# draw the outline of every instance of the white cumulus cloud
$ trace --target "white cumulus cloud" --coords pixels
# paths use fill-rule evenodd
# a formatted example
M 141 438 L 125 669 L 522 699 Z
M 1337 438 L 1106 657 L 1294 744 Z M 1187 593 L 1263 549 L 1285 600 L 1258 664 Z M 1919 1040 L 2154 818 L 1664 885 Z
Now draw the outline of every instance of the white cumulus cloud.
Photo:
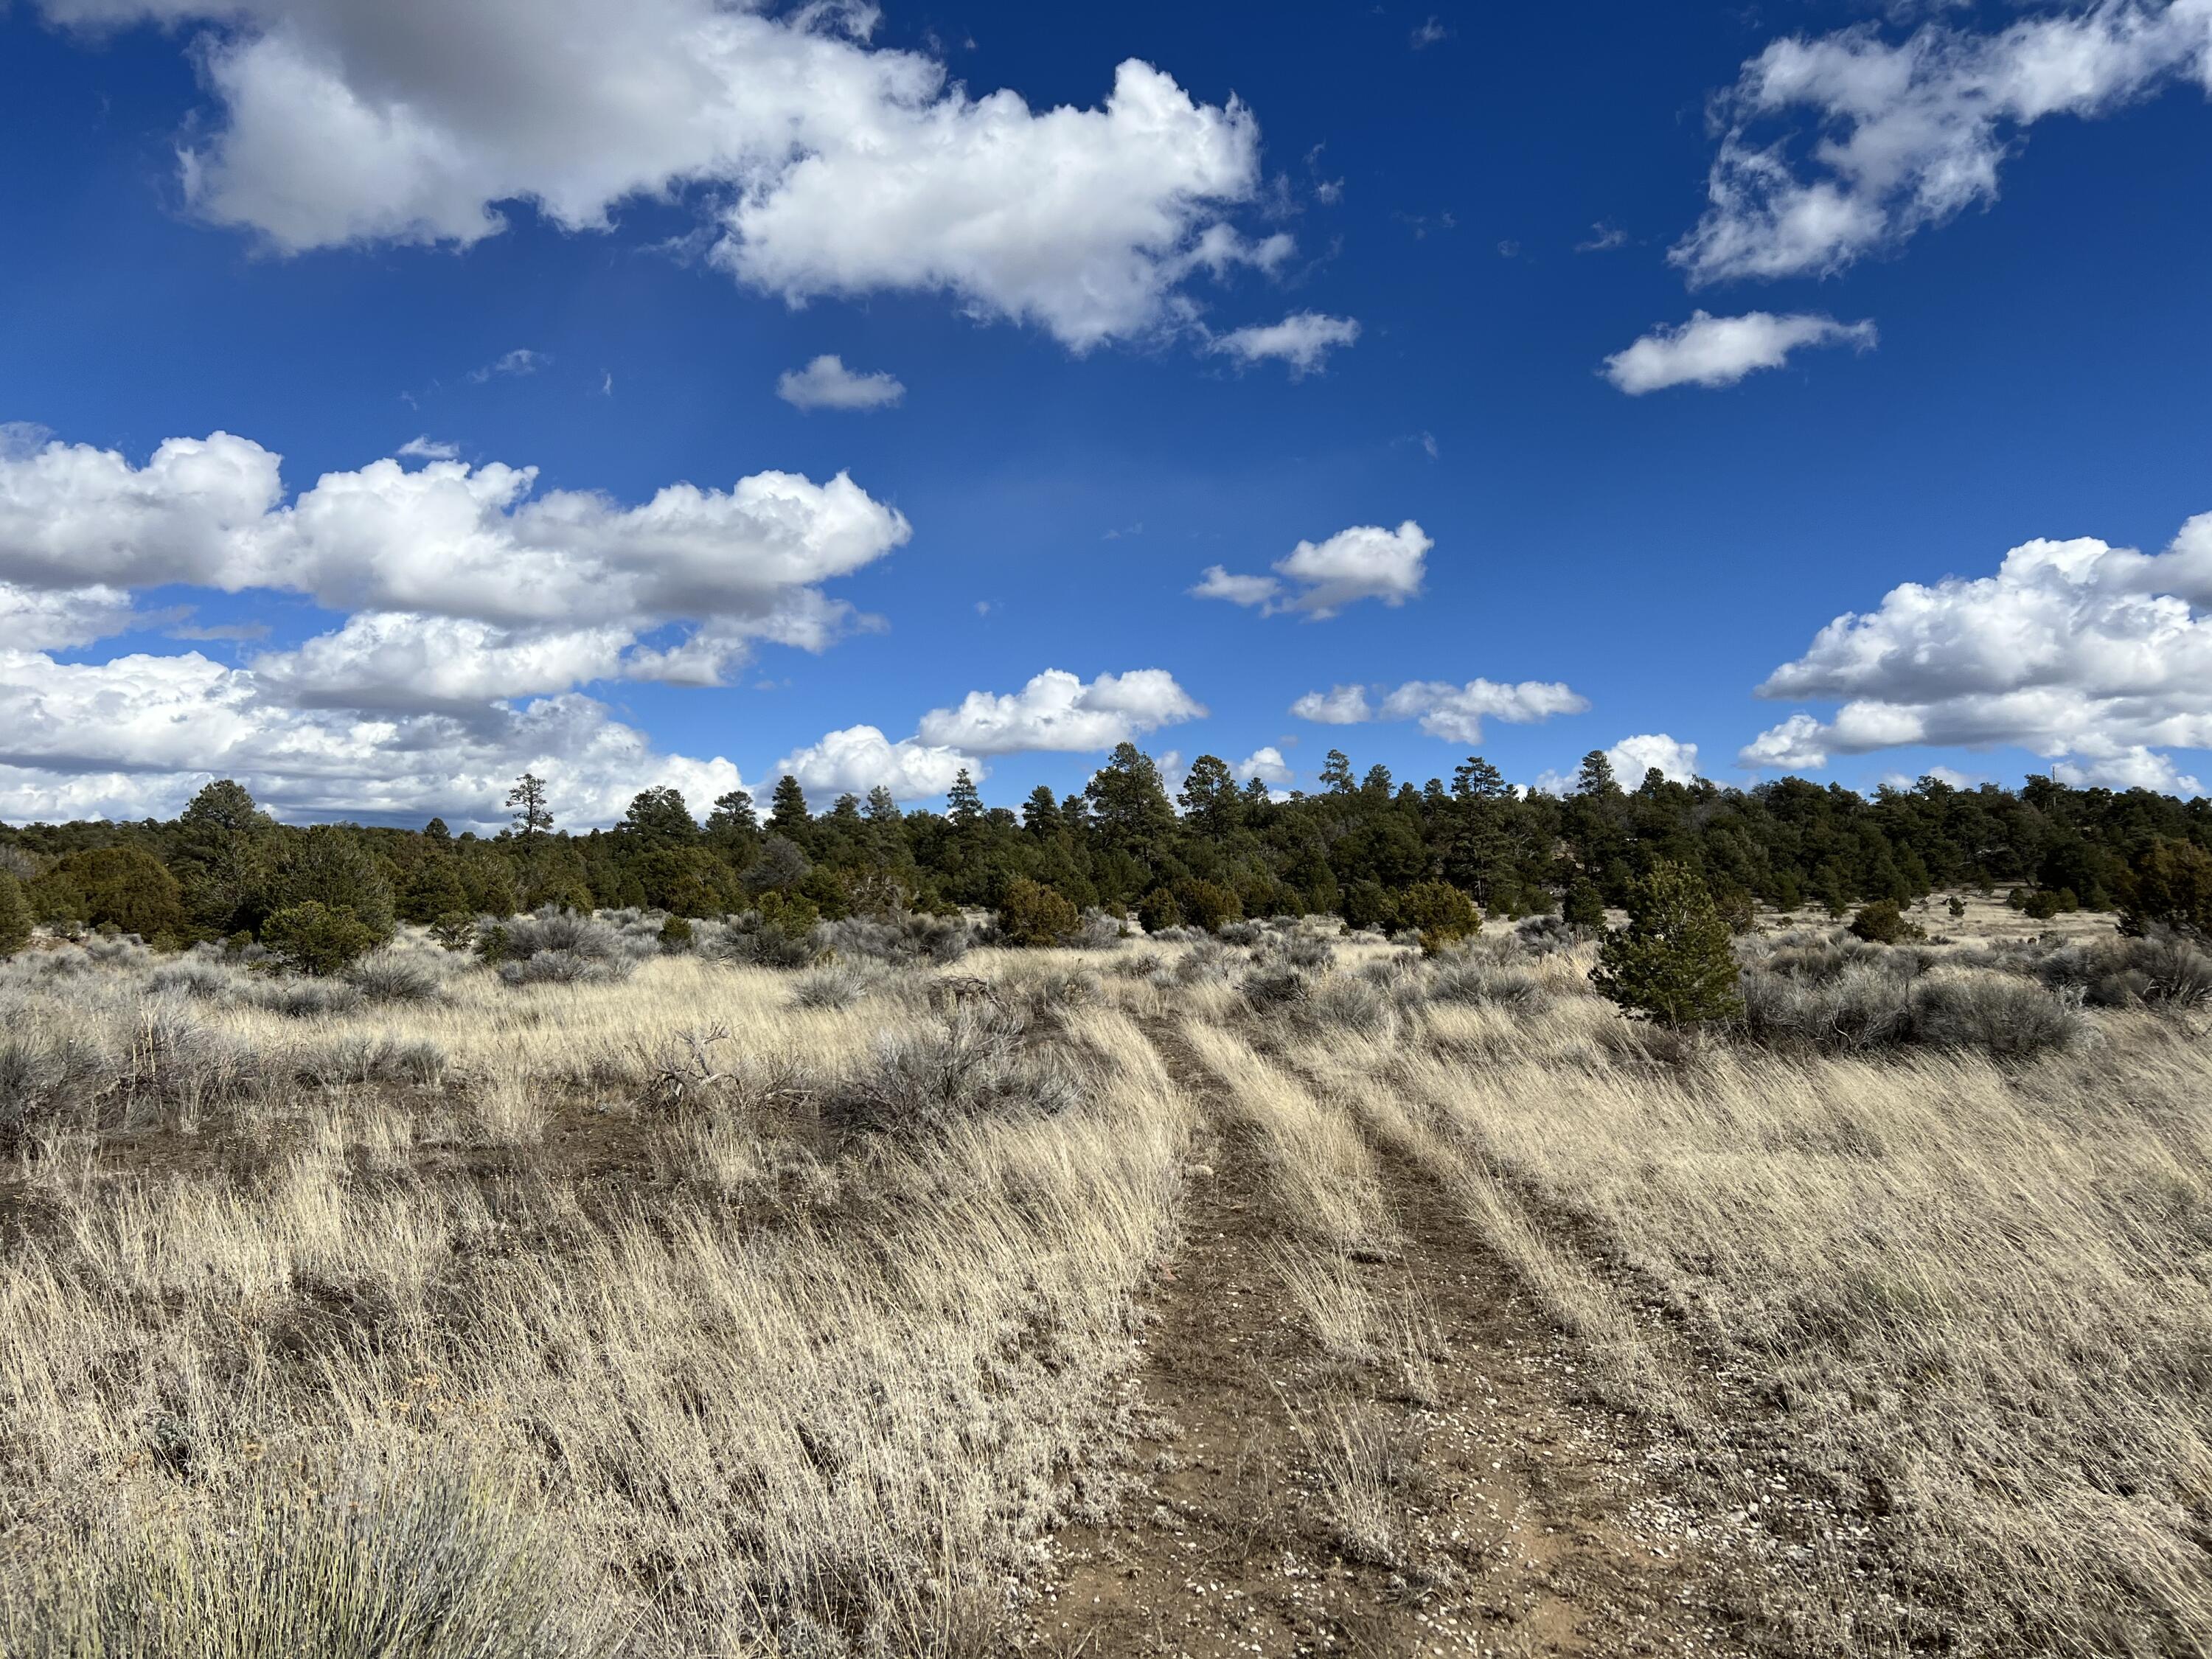
M 1683 784 L 1694 782 L 1698 775 L 1698 744 L 1678 740 L 1665 733 L 1650 733 L 1626 737 L 1605 751 L 1616 778 L 1626 787 L 1633 789 L 1641 784 L 1648 770 L 1656 768 L 1670 781 Z
M 1247 781 L 1255 779 L 1272 787 L 1285 787 L 1294 781 L 1295 774 L 1279 748 L 1268 744 L 1259 748 L 1233 767 L 1234 775 Z
M 1744 66 L 1736 85 L 1713 106 L 1721 143 L 1709 180 L 1710 207 L 1696 228 L 1670 253 L 1694 282 L 1827 274 L 1996 198 L 2000 165 L 2034 124 L 2057 114 L 2091 118 L 2192 78 L 2212 91 L 2212 0 L 2100 0 L 2076 9 L 2033 15 L 1987 34 L 1931 22 L 1893 44 L 1869 23 L 1817 38 L 1778 39 Z
M 1995 575 L 1896 586 L 1873 612 L 1841 615 L 1820 630 L 1804 655 L 1778 668 L 1759 690 L 1767 697 L 1840 703 L 1827 720 L 1800 711 L 1754 739 L 1739 757 L 1747 767 L 1818 768 L 1830 757 L 1909 745 L 2019 745 L 2056 763 L 2053 774 L 2116 784 L 2160 779 L 2162 787 L 2195 787 L 2163 750 L 2212 748 L 2212 513 L 2189 520 L 2167 550 L 2152 556 L 2093 538 L 2030 541 L 2008 551 Z
M 803 411 L 821 409 L 852 411 L 868 411 L 896 404 L 903 398 L 906 387 L 888 372 L 857 373 L 848 369 L 838 355 L 826 354 L 814 357 L 803 370 L 785 372 L 778 380 L 777 396 Z
M 759 639 L 819 650 L 849 621 L 849 608 L 817 585 L 860 568 L 908 539 L 911 526 L 842 473 L 823 484 L 796 474 L 763 471 L 721 491 L 676 483 L 632 507 L 586 490 L 536 491 L 535 468 L 437 460 L 410 469 L 392 458 L 324 477 L 287 503 L 276 455 L 247 439 L 220 433 L 163 442 L 142 467 L 117 453 L 56 442 L 0 459 L 0 579 L 27 589 L 135 588 L 167 584 L 300 593 L 333 611 L 377 614 L 378 652 L 338 640 L 314 650 L 322 664 L 394 662 L 393 642 L 410 627 L 423 635 L 418 655 L 454 638 L 425 618 L 486 624 L 477 639 L 545 660 L 529 636 L 571 633 L 575 617 L 625 632 L 625 644 L 671 625 L 685 630 L 681 643 L 634 649 L 623 665 L 634 676 L 713 684 Z M 406 690 L 404 678 L 375 683 L 380 707 Z M 535 668 L 506 695 L 562 688 L 534 682 Z
M 1845 325 L 1825 315 L 1778 315 L 1759 311 L 1732 318 L 1715 317 L 1699 309 L 1685 324 L 1656 329 L 1605 361 L 1604 374 L 1613 385 L 1632 396 L 1688 383 L 1711 388 L 1733 385 L 1755 371 L 1783 367 L 1792 352 L 1804 347 L 1847 343 L 1863 352 L 1876 344 L 1876 330 L 1871 320 Z
M 612 822 L 637 790 L 666 783 L 698 804 L 742 783 L 732 763 L 661 754 L 641 732 L 617 721 L 603 704 L 574 692 L 514 708 L 484 703 L 461 718 L 442 714 L 368 714 L 357 711 L 288 706 L 251 671 L 228 668 L 196 653 L 123 656 L 99 665 L 64 665 L 37 651 L 0 649 L 0 819 L 173 816 L 205 781 L 234 776 L 280 814 L 413 819 L 440 814 L 456 824 L 493 827 L 507 821 L 502 799 L 514 777 L 526 769 L 549 780 L 562 821 L 580 827 Z
M 978 758 L 950 747 L 930 744 L 911 738 L 894 743 L 878 727 L 862 725 L 826 733 L 822 738 L 781 758 L 773 769 L 795 777 L 813 801 L 843 793 L 864 795 L 879 785 L 888 788 L 895 799 L 909 800 L 945 795 L 963 769 L 978 782 L 988 775 Z
M 1234 574 L 1219 565 L 1209 567 L 1189 592 L 1195 597 L 1224 599 L 1270 614 L 1298 611 L 1316 621 L 1332 617 L 1347 605 L 1371 597 L 1394 608 L 1419 595 L 1425 573 L 1425 556 L 1435 544 L 1417 522 L 1408 519 L 1394 531 L 1374 526 L 1352 526 L 1319 543 L 1302 540 L 1290 554 L 1273 564 L 1273 576 Z
M 1589 702 L 1562 683 L 1498 683 L 1479 678 L 1462 684 L 1437 681 L 1410 681 L 1393 689 L 1370 687 L 1340 684 L 1328 693 L 1309 692 L 1291 705 L 1293 716 L 1334 725 L 1414 720 L 1426 734 L 1455 743 L 1480 743 L 1485 719 L 1493 718 L 1516 724 L 1537 723 L 1556 715 L 1584 712 Z
M 40 0 L 46 16 L 66 26 L 182 25 L 220 111 L 182 160 L 185 199 L 206 220 L 249 229 L 285 252 L 366 241 L 470 244 L 504 229 L 503 204 L 524 201 L 569 230 L 606 231 L 624 203 L 678 200 L 707 215 L 715 262 L 746 283 L 789 301 L 891 289 L 944 291 L 975 314 L 1035 322 L 1076 350 L 1152 331 L 1188 313 L 1181 286 L 1196 270 L 1279 261 L 1276 238 L 1248 245 L 1223 216 L 1259 192 L 1258 126 L 1241 103 L 1202 103 L 1150 64 L 1124 61 L 1101 105 L 1034 109 L 1011 89 L 973 96 L 931 55 L 872 46 L 874 8 L 829 3 L 781 10 L 714 0 Z
M 1248 366 L 1271 360 L 1287 363 L 1294 377 L 1302 377 L 1320 368 L 1329 350 L 1354 343 L 1359 337 L 1360 325 L 1354 319 L 1337 318 L 1307 311 L 1290 314 L 1276 324 L 1243 327 L 1211 339 L 1207 349 L 1231 356 Z
M 918 738 L 923 744 L 957 748 L 975 755 L 1025 751 L 1092 751 L 1107 749 L 1160 727 L 1203 717 L 1206 712 L 1164 669 L 1145 669 L 1098 676 L 1087 684 L 1073 673 L 1052 668 L 1035 676 L 1019 692 L 1001 695 L 974 690 L 955 707 L 931 710 L 919 722 Z

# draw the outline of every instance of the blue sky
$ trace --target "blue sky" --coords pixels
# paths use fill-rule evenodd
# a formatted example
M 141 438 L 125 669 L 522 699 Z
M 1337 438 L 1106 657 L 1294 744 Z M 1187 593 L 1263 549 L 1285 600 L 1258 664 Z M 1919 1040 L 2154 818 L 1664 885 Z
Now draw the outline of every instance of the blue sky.
M 2212 522 L 2204 398 L 2212 270 L 2212 4 L 1784 6 L 957 8 L 732 11 L 707 1 L 34 0 L 0 14 L 10 147 L 0 304 L 0 817 L 168 812 L 210 775 L 239 775 L 288 815 L 494 819 L 502 780 L 532 765 L 585 823 L 660 781 L 703 799 L 795 765 L 817 803 L 879 780 L 923 802 L 967 763 L 992 801 L 1078 786 L 1118 736 L 1305 787 L 1332 745 L 1418 781 L 1478 750 L 1531 784 L 1592 750 L 1738 783 L 1789 769 L 1858 787 L 1930 769 L 2194 789 L 2212 740 Z M 879 407 L 794 407 L 778 384 L 825 355 L 902 389 Z M 1258 581 L 1194 597 L 1209 567 Z

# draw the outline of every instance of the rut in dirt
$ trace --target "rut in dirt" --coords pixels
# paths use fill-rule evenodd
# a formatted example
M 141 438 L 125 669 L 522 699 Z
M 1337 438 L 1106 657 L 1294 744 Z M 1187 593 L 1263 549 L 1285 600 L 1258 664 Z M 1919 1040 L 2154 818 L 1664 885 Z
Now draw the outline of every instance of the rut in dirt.
M 1365 1364 L 1329 1355 L 1316 1339 L 1283 1277 L 1299 1230 L 1273 1191 L 1265 1158 L 1217 1080 L 1166 1020 L 1145 1025 L 1175 1084 L 1200 1108 L 1181 1245 L 1158 1267 L 1138 1388 L 1138 1469 L 1113 1523 L 1072 1528 L 1056 1539 L 1048 1584 L 1028 1613 L 1022 1645 L 1072 1656 L 1358 1654 L 1629 1655 L 1730 1653 L 1723 1613 L 1705 1595 L 1703 1576 L 1655 1557 L 1629 1515 L 1638 1478 L 1618 1419 L 1577 1401 L 1572 1354 L 1431 1177 L 1389 1146 L 1373 1145 L 1396 1222 L 1393 1243 L 1345 1267 L 1376 1304 L 1401 1316 L 1411 1342 Z

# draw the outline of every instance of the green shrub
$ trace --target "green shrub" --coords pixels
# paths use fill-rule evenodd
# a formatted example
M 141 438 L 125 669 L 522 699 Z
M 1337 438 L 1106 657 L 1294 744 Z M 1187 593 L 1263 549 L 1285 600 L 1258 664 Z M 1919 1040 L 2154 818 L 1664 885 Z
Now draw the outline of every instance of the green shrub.
M 1146 933 L 1156 933 L 1182 925 L 1182 912 L 1174 895 L 1167 887 L 1155 887 L 1140 899 L 1137 907 L 1138 920 Z
M 1871 901 L 1858 910 L 1850 926 L 1850 932 L 1857 938 L 1873 943 L 1893 945 L 1924 939 L 1924 931 L 1905 916 L 1898 902 L 1891 898 Z
M 1627 925 L 1606 935 L 1591 979 L 1595 988 L 1632 1014 L 1671 1027 L 1693 1026 L 1735 1016 L 1742 1008 L 1738 969 L 1727 927 L 1700 879 L 1685 866 L 1663 861 L 1630 884 L 1626 897 Z
M 1562 906 L 1562 919 L 1571 926 L 1592 929 L 1602 929 L 1607 924 L 1607 909 L 1601 890 L 1593 884 L 1583 879 L 1571 884 L 1565 894 Z
M 1401 896 L 1398 906 L 1400 923 L 1419 933 L 1422 951 L 1431 956 L 1452 943 L 1478 935 L 1482 927 L 1480 914 L 1468 895 L 1452 884 L 1441 880 L 1429 880 L 1414 884 Z
M 263 922 L 259 939 L 281 963 L 298 972 L 317 976 L 337 975 L 384 941 L 375 930 L 349 909 L 327 906 L 314 901 L 305 901 L 274 913 Z
M 1346 925 L 1356 931 L 1375 928 L 1389 929 L 1396 927 L 1398 917 L 1397 903 L 1391 894 L 1378 882 L 1369 878 L 1352 882 L 1343 889 L 1342 912 Z
M 2025 895 L 2021 908 L 2032 920 L 2048 921 L 2061 914 L 2071 913 L 2080 908 L 2078 898 L 2071 889 L 2037 889 Z
M 327 909 L 347 911 L 381 944 L 392 938 L 396 920 L 392 890 L 379 860 L 353 830 L 343 825 L 320 825 L 289 833 L 270 888 L 269 908 L 272 912 L 313 902 Z
M 694 941 L 694 930 L 690 921 L 681 915 L 672 915 L 665 920 L 659 930 L 659 939 L 663 951 L 672 953 L 679 953 L 690 950 Z
M 466 912 L 455 910 L 444 913 L 432 921 L 428 930 L 433 939 L 446 950 L 455 951 L 468 950 L 474 941 L 475 921 Z
M 802 938 L 821 921 L 821 913 L 813 900 L 796 892 L 771 890 L 758 893 L 753 906 L 764 926 L 793 939 Z
M 1019 946 L 1044 947 L 1060 944 L 1076 930 L 1079 918 L 1073 903 L 1052 888 L 1025 878 L 1017 878 L 1008 884 L 996 915 L 1005 942 Z
M 422 859 L 409 877 L 398 902 L 398 913 L 402 921 L 428 924 L 442 915 L 471 910 L 470 896 L 456 860 L 447 855 L 436 855 Z
M 63 860 L 52 873 L 82 898 L 76 917 L 94 927 L 112 927 L 149 940 L 161 933 L 180 933 L 187 925 L 180 885 L 156 858 L 137 848 L 118 846 L 75 854 Z
M 2128 880 L 2122 921 L 2123 931 L 2139 936 L 2156 925 L 2204 939 L 2212 939 L 2212 854 L 2187 842 L 2167 840 L 2154 843 L 2138 858 Z
M 1966 915 L 1966 906 L 1962 899 L 1957 895 L 1954 894 L 1948 899 L 1946 907 L 1948 914 L 1954 921 L 1961 919 Z
M 1243 913 L 1241 902 L 1234 891 L 1218 884 L 1188 876 L 1174 884 L 1172 893 L 1185 923 L 1209 933 L 1218 933 L 1225 924 L 1241 919 Z
M 32 929 L 31 912 L 21 886 L 12 874 L 0 871 L 0 958 L 10 955 L 21 949 L 28 942 Z

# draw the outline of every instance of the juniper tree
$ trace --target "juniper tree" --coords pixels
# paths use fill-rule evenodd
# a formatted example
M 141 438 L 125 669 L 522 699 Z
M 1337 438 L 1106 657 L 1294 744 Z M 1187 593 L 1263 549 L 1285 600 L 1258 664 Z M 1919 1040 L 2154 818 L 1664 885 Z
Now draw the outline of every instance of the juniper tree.
M 1662 861 L 1627 885 L 1628 924 L 1608 933 L 1600 946 L 1599 963 L 1590 974 L 1593 986 L 1629 1013 L 1673 1028 L 1695 1027 L 1741 1012 L 1740 975 L 1728 927 L 1700 878 L 1685 866 Z
M 13 874 L 0 870 L 0 957 L 4 957 L 21 949 L 30 939 L 32 923 L 30 910 L 21 885 Z

